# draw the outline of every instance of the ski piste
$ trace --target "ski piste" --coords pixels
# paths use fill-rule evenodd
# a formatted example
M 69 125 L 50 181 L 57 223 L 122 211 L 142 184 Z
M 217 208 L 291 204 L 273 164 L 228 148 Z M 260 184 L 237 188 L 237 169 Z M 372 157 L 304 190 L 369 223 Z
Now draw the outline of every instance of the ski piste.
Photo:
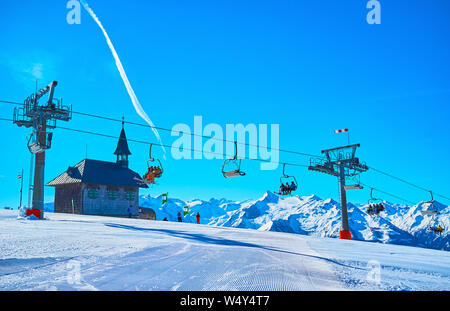
M 392 2 L 385 6 L 385 0 L 341 1 L 209 1 L 162 2 L 134 1 L 65 0 L 63 4 L 1 1 L 2 25 L 0 120 L 2 155 L 0 167 L 0 291 L 112 290 L 117 291 L 363 291 L 448 291 L 450 287 L 450 196 L 448 192 L 450 124 L 450 71 L 448 33 L 450 4 L 449 0 Z M 227 305 L 261 304 L 261 296 L 269 301 L 271 297 L 247 293 L 218 297 Z M 180 293 L 187 297 L 179 306 L 205 306 L 212 309 L 219 300 Z M 19 296 L 20 301 L 46 301 Z M 146 303 L 158 304 L 149 296 Z
M 409 246 L 343 240 L 298 234 L 199 224 L 192 223 L 53 213 L 47 211 L 45 221 L 34 218 L 18 218 L 17 211 L 0 210 L 2 262 L 0 269 L 0 290 L 42 290 L 59 291 L 63 290 L 186 291 L 286 291 L 312 290 L 316 291 L 341 290 L 447 290 L 450 285 L 450 252 Z

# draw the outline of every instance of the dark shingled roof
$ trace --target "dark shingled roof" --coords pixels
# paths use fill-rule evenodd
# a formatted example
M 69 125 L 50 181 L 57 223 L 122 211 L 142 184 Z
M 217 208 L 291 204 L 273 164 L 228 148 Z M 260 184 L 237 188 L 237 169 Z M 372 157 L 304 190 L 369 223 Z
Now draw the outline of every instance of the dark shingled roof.
M 125 133 L 124 128 L 122 128 L 119 139 L 116 149 L 114 153 L 116 155 L 131 155 L 131 153 L 128 147 L 128 145 Z
M 56 186 L 65 184 L 80 183 L 84 183 L 100 185 L 123 186 L 147 188 L 149 187 L 134 178 L 141 179 L 138 173 L 135 172 L 128 168 L 124 168 L 119 164 L 112 162 L 101 161 L 97 160 L 85 159 L 77 164 L 73 167 L 69 167 L 66 171 L 48 183 L 47 186 Z

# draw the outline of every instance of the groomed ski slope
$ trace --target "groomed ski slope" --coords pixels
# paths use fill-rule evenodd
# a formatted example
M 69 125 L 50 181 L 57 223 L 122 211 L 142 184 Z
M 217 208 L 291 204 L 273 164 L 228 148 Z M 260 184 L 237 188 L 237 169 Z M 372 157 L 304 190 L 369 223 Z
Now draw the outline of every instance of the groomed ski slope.
M 47 220 L 18 219 L 17 211 L 0 210 L 0 290 L 212 290 L 426 290 L 450 290 L 450 252 L 413 247 L 313 237 L 297 234 L 258 231 L 250 229 L 229 228 L 183 223 L 78 215 L 46 213 Z

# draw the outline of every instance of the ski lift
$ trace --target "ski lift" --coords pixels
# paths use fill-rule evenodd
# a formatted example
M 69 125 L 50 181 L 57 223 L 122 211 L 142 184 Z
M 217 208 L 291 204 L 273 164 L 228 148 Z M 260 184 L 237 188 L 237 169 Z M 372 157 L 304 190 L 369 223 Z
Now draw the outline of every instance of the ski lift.
M 151 154 L 152 146 L 154 144 L 150 144 L 149 156 L 149 160 L 147 162 L 147 171 L 143 176 L 142 180 L 141 181 L 145 184 L 155 184 L 155 179 L 161 177 L 163 173 L 163 168 L 161 163 L 159 159 L 155 158 L 153 158 Z M 152 163 L 154 163 L 157 165 L 152 165 Z
M 443 233 L 445 229 L 439 224 L 435 225 L 429 227 L 429 230 L 433 231 L 434 233 L 439 234 L 439 235 Z
M 430 214 L 434 216 L 434 215 L 439 214 L 439 212 L 435 206 L 434 204 L 435 202 L 432 191 L 429 191 L 431 196 L 431 200 L 427 201 L 426 201 L 423 203 L 429 205 L 429 208 L 420 212 L 424 215 L 430 215 Z
M 282 196 L 287 195 L 291 195 L 291 191 L 296 191 L 298 187 L 298 183 L 295 177 L 296 176 L 290 176 L 285 174 L 285 168 L 286 164 L 284 162 L 283 165 L 283 175 L 280 179 L 280 188 L 277 194 Z M 285 185 L 287 184 L 288 186 Z
M 422 214 L 428 215 L 431 214 L 432 216 L 432 218 L 430 222 L 433 222 L 433 224 L 429 226 L 428 230 L 430 230 L 434 232 L 435 233 L 440 235 L 445 229 L 439 222 L 439 221 L 434 217 L 440 213 L 437 211 L 422 211 Z
M 241 159 L 238 158 L 237 151 L 237 143 L 236 141 L 234 142 L 235 146 L 235 153 L 233 157 L 233 158 L 225 160 L 222 167 L 222 173 L 225 178 L 237 177 L 241 176 L 245 176 L 246 174 L 240 170 L 241 163 Z
M 432 205 L 433 205 L 435 201 L 433 195 L 432 191 L 431 190 L 429 191 L 431 196 L 431 200 L 430 201 L 426 201 L 424 202 Z
M 367 213 L 372 216 L 377 215 L 381 212 L 385 210 L 385 207 L 383 203 L 383 200 L 378 198 L 373 197 L 373 188 L 371 188 L 370 197 L 370 198 L 368 201 L 368 208 Z
M 425 201 L 424 204 L 431 204 L 430 208 L 426 210 L 422 210 L 421 213 L 423 215 L 432 215 L 430 222 L 433 222 L 433 224 L 429 226 L 428 230 L 430 230 L 434 232 L 435 233 L 440 235 L 445 229 L 439 222 L 436 218 L 436 215 L 440 214 L 440 213 L 434 205 L 435 202 L 432 191 L 429 191 L 431 196 L 431 200 L 429 201 Z
M 360 183 L 360 178 L 359 174 L 351 178 L 352 184 L 348 184 L 344 185 L 344 189 L 347 191 L 352 190 L 359 190 L 363 189 L 363 185 L 362 187 Z
M 29 150 L 32 154 L 36 154 L 41 153 L 51 148 L 52 137 L 53 133 L 47 133 L 47 135 L 44 134 L 44 137 L 45 141 L 43 145 L 39 140 L 39 135 L 40 131 L 35 130 L 30 134 L 27 145 Z

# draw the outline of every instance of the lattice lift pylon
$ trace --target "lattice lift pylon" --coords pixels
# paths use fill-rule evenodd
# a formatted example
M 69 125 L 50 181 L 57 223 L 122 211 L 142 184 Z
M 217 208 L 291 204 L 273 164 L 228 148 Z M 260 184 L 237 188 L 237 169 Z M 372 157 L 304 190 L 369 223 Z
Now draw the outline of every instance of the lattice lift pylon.
M 33 191 L 32 206 L 32 210 L 39 210 L 40 219 L 44 217 L 44 179 L 45 157 L 45 151 L 50 148 L 53 135 L 49 130 L 56 128 L 56 120 L 69 121 L 72 116 L 72 110 L 71 106 L 64 106 L 62 102 L 62 98 L 57 99 L 53 97 L 54 93 L 54 89 L 57 85 L 57 81 L 53 81 L 46 87 L 30 95 L 25 101 L 23 107 L 14 109 L 13 122 L 20 127 L 33 128 L 33 131 L 29 137 L 28 144 L 28 148 L 35 158 L 35 162 L 34 179 L 32 187 Z M 39 99 L 47 93 L 49 93 L 47 103 L 43 105 L 39 105 Z
M 346 193 L 347 190 L 351 190 L 362 189 L 359 183 L 359 174 L 368 170 L 368 166 L 363 163 L 360 163 L 359 159 L 355 156 L 357 148 L 360 147 L 360 144 L 355 144 L 334 148 L 321 151 L 325 155 L 324 159 L 311 158 L 309 170 L 323 173 L 338 177 L 340 193 L 341 217 L 341 224 L 340 239 L 351 239 L 351 235 L 348 222 L 347 202 Z M 346 178 L 357 178 L 358 182 L 356 184 L 346 185 Z

